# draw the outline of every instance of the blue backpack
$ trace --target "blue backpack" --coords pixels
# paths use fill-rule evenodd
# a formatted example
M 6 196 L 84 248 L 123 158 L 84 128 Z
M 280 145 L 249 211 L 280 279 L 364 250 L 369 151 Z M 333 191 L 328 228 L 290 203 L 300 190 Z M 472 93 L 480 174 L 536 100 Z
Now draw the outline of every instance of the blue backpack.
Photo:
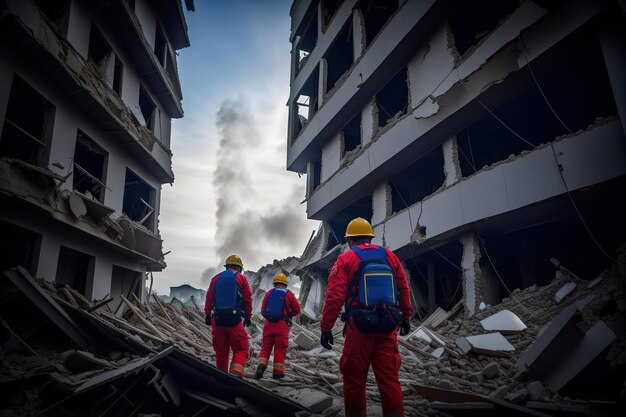
M 214 309 L 216 325 L 223 327 L 232 327 L 241 322 L 242 308 L 242 297 L 236 277 L 236 274 L 230 270 L 225 270 L 218 275 L 215 287 Z
M 403 317 L 399 307 L 397 286 L 394 273 L 388 262 L 386 250 L 382 247 L 375 249 L 362 250 L 355 246 L 353 250 L 361 261 L 358 268 L 349 285 L 349 293 L 346 305 L 346 312 L 351 316 L 358 330 L 364 333 L 386 333 L 396 329 Z M 352 307 L 352 301 L 358 301 L 358 307 Z
M 270 291 L 266 306 L 266 310 L 263 314 L 264 317 L 271 322 L 275 323 L 288 317 L 282 313 L 285 306 L 285 297 L 288 291 L 286 288 L 275 288 Z

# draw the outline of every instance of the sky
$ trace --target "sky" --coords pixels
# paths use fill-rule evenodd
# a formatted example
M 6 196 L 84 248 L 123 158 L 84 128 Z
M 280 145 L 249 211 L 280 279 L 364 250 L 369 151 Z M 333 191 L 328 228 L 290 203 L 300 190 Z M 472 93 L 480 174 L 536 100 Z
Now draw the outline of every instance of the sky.
M 290 0 L 195 0 L 196 12 L 186 12 L 191 47 L 179 50 L 178 66 L 183 92 L 184 118 L 172 121 L 172 146 L 175 180 L 173 186 L 163 184 L 159 222 L 164 252 L 171 251 L 166 257 L 167 269 L 155 274 L 153 288 L 160 294 L 169 294 L 169 287 L 186 284 L 205 289 L 214 274 L 222 270 L 225 258 L 231 254 L 240 255 L 246 269 L 255 271 L 276 259 L 301 255 L 312 232 L 319 224 L 306 218 L 304 199 L 306 177 L 286 170 L 287 129 L 290 57 Z

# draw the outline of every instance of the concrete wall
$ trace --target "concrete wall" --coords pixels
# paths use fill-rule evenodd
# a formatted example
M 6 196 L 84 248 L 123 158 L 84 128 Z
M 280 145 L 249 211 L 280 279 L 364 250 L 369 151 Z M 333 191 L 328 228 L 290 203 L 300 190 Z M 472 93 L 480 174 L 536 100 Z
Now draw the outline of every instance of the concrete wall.
M 327 179 L 339 169 L 341 162 L 341 153 L 343 144 L 342 142 L 342 134 L 337 134 L 331 140 L 326 143 L 322 149 L 321 176 L 321 182 L 323 182 Z

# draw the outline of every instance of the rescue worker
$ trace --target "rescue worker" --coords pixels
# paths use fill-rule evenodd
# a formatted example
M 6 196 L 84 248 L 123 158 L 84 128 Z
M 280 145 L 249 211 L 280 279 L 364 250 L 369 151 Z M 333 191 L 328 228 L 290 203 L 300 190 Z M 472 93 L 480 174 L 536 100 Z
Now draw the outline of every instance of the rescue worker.
M 241 258 L 236 255 L 230 255 L 225 262 L 225 270 L 212 278 L 206 297 L 205 310 L 206 317 L 205 322 L 212 327 L 212 342 L 216 355 L 216 367 L 239 377 L 243 377 L 245 364 L 248 356 L 249 346 L 248 335 L 244 328 L 251 325 L 252 301 L 251 291 L 246 277 L 242 274 L 243 266 Z M 231 349 L 232 351 L 232 360 L 229 369 L 228 362 Z
M 374 234 L 370 223 L 362 218 L 355 218 L 348 224 L 345 235 L 350 249 L 338 257 L 330 272 L 321 323 L 321 344 L 327 349 L 332 349 L 333 337 L 331 331 L 340 312 L 342 305 L 346 305 L 346 320 L 344 348 L 340 362 L 340 370 L 343 376 L 345 417 L 366 416 L 366 382 L 370 363 L 373 368 L 380 394 L 384 417 L 404 416 L 403 399 L 398 373 L 401 361 L 398 351 L 397 338 L 397 330 L 399 326 L 401 335 L 407 335 L 410 330 L 410 318 L 412 314 L 408 281 L 400 262 L 394 253 L 388 249 L 371 244 Z M 355 316 L 350 313 L 359 307 L 359 301 L 352 294 L 355 276 L 361 273 L 362 254 L 370 251 L 376 251 L 386 257 L 386 268 L 393 272 L 399 305 L 396 309 L 398 317 L 394 320 L 392 329 L 384 333 L 364 333 L 355 326 Z
M 274 350 L 273 371 L 272 378 L 277 379 L 284 378 L 284 365 L 288 344 L 289 328 L 291 324 L 291 317 L 298 315 L 301 310 L 300 306 L 293 292 L 287 289 L 288 284 L 288 280 L 285 274 L 279 273 L 274 276 L 273 281 L 274 288 L 267 292 L 263 300 L 261 312 L 265 319 L 263 331 L 262 347 L 259 356 L 257 369 L 255 375 L 256 380 L 262 378 L 267 366 L 272 349 Z

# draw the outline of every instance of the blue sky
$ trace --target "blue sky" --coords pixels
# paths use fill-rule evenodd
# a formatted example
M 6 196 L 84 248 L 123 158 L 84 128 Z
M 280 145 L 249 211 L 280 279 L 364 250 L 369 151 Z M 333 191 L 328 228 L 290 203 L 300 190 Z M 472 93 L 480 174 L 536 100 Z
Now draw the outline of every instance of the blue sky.
M 256 270 L 263 265 L 288 256 L 299 256 L 317 222 L 306 220 L 305 205 L 300 203 L 305 197 L 305 178 L 285 170 L 286 158 L 287 100 L 289 92 L 290 43 L 289 34 L 291 0 L 196 0 L 196 11 L 186 13 L 191 47 L 179 51 L 178 64 L 183 91 L 185 118 L 173 121 L 172 138 L 173 166 L 176 178 L 173 187 L 163 185 L 159 227 L 164 243 L 164 251 L 173 251 L 165 258 L 169 268 L 155 275 L 154 288 L 161 294 L 169 294 L 169 287 L 186 283 L 205 288 L 210 277 L 220 269 L 226 255 L 233 253 L 241 255 L 246 269 Z

